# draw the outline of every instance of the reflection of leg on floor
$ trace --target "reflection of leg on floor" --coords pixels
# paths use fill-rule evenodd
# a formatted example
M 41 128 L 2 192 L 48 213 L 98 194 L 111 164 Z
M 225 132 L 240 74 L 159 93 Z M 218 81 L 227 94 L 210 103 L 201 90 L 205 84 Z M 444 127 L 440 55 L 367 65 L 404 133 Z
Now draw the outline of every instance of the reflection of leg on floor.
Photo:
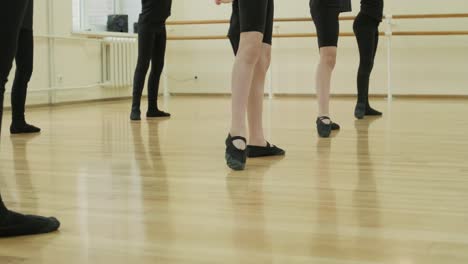
M 282 157 L 270 159 L 261 160 L 253 165 L 255 168 L 251 170 L 240 172 L 232 172 L 227 175 L 227 189 L 232 206 L 233 211 L 234 223 L 232 234 L 233 243 L 239 252 L 239 256 L 238 263 L 272 263 L 272 244 L 269 232 L 266 230 L 263 187 L 264 185 L 264 178 L 268 170 L 283 158 Z

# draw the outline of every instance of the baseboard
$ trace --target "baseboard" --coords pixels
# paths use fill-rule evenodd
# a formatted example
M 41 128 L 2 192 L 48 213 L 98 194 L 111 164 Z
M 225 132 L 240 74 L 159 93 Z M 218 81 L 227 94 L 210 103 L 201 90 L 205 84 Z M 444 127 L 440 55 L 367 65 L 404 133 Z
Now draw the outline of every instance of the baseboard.
M 393 98 L 398 99 L 425 100 L 468 100 L 468 95 L 441 95 L 419 94 L 400 94 L 398 95 L 393 95 Z M 117 96 L 119 97 L 100 98 L 80 100 L 73 100 L 55 103 L 51 105 L 53 106 L 77 105 L 101 102 L 113 102 L 117 101 L 130 100 L 132 96 Z M 212 98 L 231 97 L 231 93 L 171 93 L 171 97 L 208 97 Z M 278 94 L 274 94 L 274 98 L 316 98 L 316 94 L 291 94 L 282 93 Z M 353 94 L 332 94 L 331 98 L 354 98 L 357 96 Z M 30 109 L 34 107 L 34 109 L 52 106 L 47 103 L 38 103 L 26 106 Z M 385 99 L 388 95 L 380 94 L 370 95 L 370 98 Z M 5 111 L 11 110 L 11 106 L 4 106 Z M 159 96 L 164 97 L 161 93 Z M 268 97 L 267 93 L 264 97 Z M 144 96 L 141 98 L 145 98 L 148 96 Z

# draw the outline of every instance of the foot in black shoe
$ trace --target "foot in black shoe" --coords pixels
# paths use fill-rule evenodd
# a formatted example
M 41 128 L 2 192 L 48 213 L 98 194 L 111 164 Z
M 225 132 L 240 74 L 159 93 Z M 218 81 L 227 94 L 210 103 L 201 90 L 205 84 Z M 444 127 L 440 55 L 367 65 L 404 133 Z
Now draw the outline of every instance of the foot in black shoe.
M 38 133 L 42 130 L 41 129 L 32 125 L 28 124 L 25 122 L 23 123 L 12 123 L 10 130 L 11 134 L 21 134 L 34 133 Z
M 322 117 L 318 117 L 316 121 L 317 127 L 317 131 L 320 137 L 326 138 L 330 136 L 332 129 L 332 123 L 329 117 L 323 116 Z M 331 122 L 329 124 L 322 122 L 325 120 L 329 120 Z
M 58 230 L 60 226 L 60 222 L 56 218 L 52 217 L 46 217 L 31 215 L 24 215 L 10 211 L 9 211 L 0 217 L 0 237 L 8 237 L 17 236 L 32 235 L 49 233 Z
M 366 107 L 365 114 L 367 116 L 382 116 L 382 113 L 376 110 L 371 107 L 369 106 L 371 105 L 367 105 Z
M 281 156 L 285 155 L 285 151 L 277 146 L 271 145 L 268 141 L 266 146 L 258 146 L 248 145 L 247 148 L 247 156 L 250 158 L 264 157 L 273 156 Z
M 154 111 L 152 110 L 150 111 L 148 111 L 146 115 L 148 119 L 149 118 L 154 118 L 165 117 L 169 117 L 172 115 L 163 111 L 157 110 Z
M 363 119 L 366 114 L 366 104 L 364 103 L 357 103 L 355 109 L 354 114 L 357 119 Z
M 130 119 L 133 121 L 137 121 L 141 120 L 141 113 L 140 111 L 132 110 L 130 115 Z
M 239 149 L 235 146 L 233 142 L 236 140 L 241 140 L 246 143 L 246 139 L 243 137 L 237 136 L 233 137 L 229 134 L 226 140 L 226 150 L 225 157 L 227 164 L 231 169 L 236 170 L 244 170 L 245 168 L 246 161 L 247 157 L 247 149 Z

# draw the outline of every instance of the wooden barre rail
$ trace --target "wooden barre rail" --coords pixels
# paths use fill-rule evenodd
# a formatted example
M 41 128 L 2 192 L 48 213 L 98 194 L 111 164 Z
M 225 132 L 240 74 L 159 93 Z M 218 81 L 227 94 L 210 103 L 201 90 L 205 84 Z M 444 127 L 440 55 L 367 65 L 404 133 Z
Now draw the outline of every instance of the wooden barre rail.
M 404 31 L 400 32 L 392 32 L 392 36 L 441 36 L 468 35 L 468 31 Z M 218 40 L 227 39 L 227 36 L 218 35 L 214 35 L 210 36 L 208 35 L 206 36 L 169 36 L 167 40 Z M 317 34 L 313 33 L 293 33 L 289 34 L 274 34 L 273 37 L 276 38 L 304 38 L 317 37 Z M 344 32 L 346 33 L 340 33 L 340 37 L 354 37 L 354 33 Z M 380 35 L 385 35 L 385 33 L 381 32 Z
M 455 13 L 451 14 L 419 14 L 397 15 L 393 15 L 392 18 L 395 19 L 429 19 L 452 18 L 468 18 L 468 13 Z M 169 21 L 165 24 L 170 25 L 196 25 L 217 24 L 226 24 L 230 22 L 230 20 L 194 20 L 192 21 Z M 278 22 L 309 22 L 313 20 L 309 18 L 277 18 L 273 21 Z M 339 19 L 343 21 L 355 20 L 355 16 L 341 16 Z

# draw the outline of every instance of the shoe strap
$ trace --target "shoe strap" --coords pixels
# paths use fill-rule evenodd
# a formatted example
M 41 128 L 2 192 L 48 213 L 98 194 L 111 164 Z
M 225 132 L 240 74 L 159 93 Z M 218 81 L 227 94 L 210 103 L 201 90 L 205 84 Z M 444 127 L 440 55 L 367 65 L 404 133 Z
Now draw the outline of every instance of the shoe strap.
M 246 138 L 239 136 L 233 136 L 235 137 L 229 136 L 230 137 L 230 141 L 232 142 L 236 140 L 240 140 L 244 141 L 245 144 L 247 144 L 247 142 Z
M 317 118 L 321 121 L 326 120 L 330 120 L 331 121 L 330 117 L 326 116 L 321 116 Z

